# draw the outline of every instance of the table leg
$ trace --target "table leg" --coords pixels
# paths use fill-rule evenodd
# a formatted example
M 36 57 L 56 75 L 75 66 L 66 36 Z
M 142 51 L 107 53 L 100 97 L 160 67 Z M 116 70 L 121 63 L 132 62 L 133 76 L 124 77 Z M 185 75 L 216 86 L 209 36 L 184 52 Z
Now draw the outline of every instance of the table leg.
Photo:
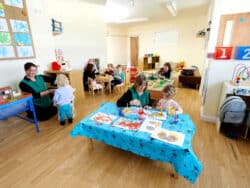
M 109 85 L 108 88 L 109 86 L 109 91 L 110 95 L 112 91 L 111 90 L 111 83 L 110 81 L 108 85 Z
M 178 87 L 182 87 L 182 82 L 179 81 L 178 83 Z
M 94 148 L 93 144 L 93 140 L 92 139 L 88 139 L 88 148 L 89 150 L 93 150 Z
M 247 139 L 248 131 L 249 130 L 248 126 L 247 126 L 244 137 L 244 139 Z
M 37 118 L 36 115 L 35 109 L 34 106 L 32 99 L 30 100 L 29 101 L 29 107 L 33 114 L 34 119 L 34 123 L 36 127 L 36 131 L 39 132 L 40 132 L 40 131 Z
M 196 85 L 196 89 L 199 89 L 199 86 L 201 85 L 197 84 Z
M 178 179 L 179 177 L 179 176 L 175 171 L 171 173 L 170 172 L 170 176 L 175 179 Z

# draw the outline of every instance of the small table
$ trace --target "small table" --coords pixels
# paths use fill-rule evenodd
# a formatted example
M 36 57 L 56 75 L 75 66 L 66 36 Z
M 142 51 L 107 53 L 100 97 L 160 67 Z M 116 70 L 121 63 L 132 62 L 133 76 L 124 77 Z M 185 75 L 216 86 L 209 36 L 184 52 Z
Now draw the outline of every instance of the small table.
M 82 136 L 98 140 L 107 144 L 124 150 L 129 151 L 138 155 L 149 158 L 153 160 L 158 160 L 172 164 L 177 173 L 181 175 L 192 183 L 194 183 L 198 177 L 202 170 L 202 165 L 192 150 L 192 138 L 195 132 L 195 127 L 192 121 L 188 115 L 182 114 L 179 115 L 179 122 L 173 125 L 171 122 L 173 118 L 167 118 L 163 123 L 162 127 L 172 131 L 177 131 L 185 134 L 185 138 L 184 143 L 182 147 L 160 141 L 152 138 L 149 133 L 138 131 L 133 131 L 120 128 L 105 124 L 98 123 L 92 120 L 91 121 L 91 117 L 98 112 L 100 112 L 116 116 L 118 119 L 119 115 L 119 108 L 113 103 L 103 103 L 99 109 L 83 119 L 75 126 L 71 132 L 71 137 Z
M 166 80 L 148 80 L 148 89 L 150 93 L 150 98 L 153 100 L 157 101 L 161 99 L 162 97 L 163 99 L 163 93 L 162 95 L 163 90 L 166 85 L 172 85 L 174 82 L 174 80 L 168 79 Z
M 197 89 L 199 88 L 201 80 L 201 76 L 198 69 L 196 69 L 195 71 L 194 69 L 194 74 L 192 75 L 184 75 L 180 74 L 179 77 L 179 84 L 187 84 L 194 85 L 196 88 Z
M 19 118 L 35 124 L 36 128 L 37 133 L 38 132 L 40 131 L 37 119 L 33 102 L 33 96 L 30 94 L 25 94 L 13 99 L 0 102 L 0 120 L 4 120 L 12 116 L 15 116 Z M 30 110 L 33 114 L 34 120 L 24 117 L 18 114 L 28 111 L 26 110 Z
M 107 86 L 110 94 L 112 92 L 111 89 L 111 82 L 113 79 L 113 77 L 111 76 L 105 76 L 100 75 L 96 76 L 96 79 L 95 79 L 97 83 L 99 83 L 103 84 L 107 83 Z

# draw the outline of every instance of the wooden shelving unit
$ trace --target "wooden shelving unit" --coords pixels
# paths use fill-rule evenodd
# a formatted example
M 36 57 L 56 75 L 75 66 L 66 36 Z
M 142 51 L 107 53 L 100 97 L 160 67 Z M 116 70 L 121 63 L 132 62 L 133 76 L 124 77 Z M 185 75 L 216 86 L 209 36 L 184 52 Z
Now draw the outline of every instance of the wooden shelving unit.
M 160 62 L 160 56 L 154 56 L 152 57 L 144 57 L 143 59 L 143 63 L 144 67 L 143 65 L 143 70 L 147 70 L 154 69 L 156 68 L 155 64 Z

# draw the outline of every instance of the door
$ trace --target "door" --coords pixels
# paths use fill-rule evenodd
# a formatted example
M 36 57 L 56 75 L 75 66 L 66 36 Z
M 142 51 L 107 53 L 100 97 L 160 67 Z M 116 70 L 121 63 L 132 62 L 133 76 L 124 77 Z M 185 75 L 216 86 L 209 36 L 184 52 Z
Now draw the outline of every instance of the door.
M 138 66 L 138 62 L 139 46 L 139 37 L 135 36 L 136 37 L 132 36 L 134 37 L 130 37 L 130 57 L 131 65 L 135 66 L 136 67 Z

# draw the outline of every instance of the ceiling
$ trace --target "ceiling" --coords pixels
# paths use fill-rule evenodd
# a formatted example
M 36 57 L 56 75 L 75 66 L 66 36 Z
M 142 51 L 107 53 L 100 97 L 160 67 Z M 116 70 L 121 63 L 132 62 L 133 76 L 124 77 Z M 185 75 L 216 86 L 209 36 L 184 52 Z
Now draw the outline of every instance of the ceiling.
M 82 0 L 84 1 L 88 1 L 89 3 L 93 3 L 105 5 L 106 11 L 105 15 L 106 17 L 106 22 L 110 23 L 114 23 L 119 20 L 128 20 L 142 18 L 146 18 L 149 20 L 158 20 L 163 18 L 167 19 L 172 17 L 166 6 L 167 2 L 170 1 L 174 1 L 177 11 L 177 17 L 179 12 L 183 10 L 197 7 L 209 4 L 210 0 Z

